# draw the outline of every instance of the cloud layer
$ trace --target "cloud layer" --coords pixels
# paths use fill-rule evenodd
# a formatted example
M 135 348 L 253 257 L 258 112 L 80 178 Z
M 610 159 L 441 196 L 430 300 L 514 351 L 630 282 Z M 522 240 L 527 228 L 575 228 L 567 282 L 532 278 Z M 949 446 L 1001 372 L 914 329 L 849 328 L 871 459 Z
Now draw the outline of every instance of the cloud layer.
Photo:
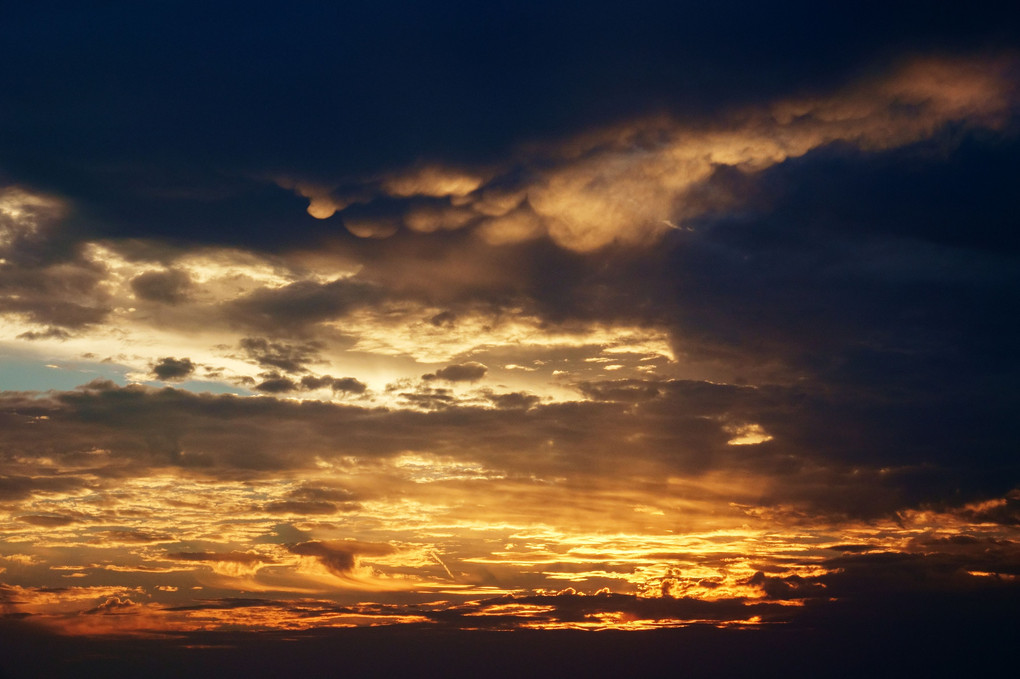
M 704 9 L 642 1 L 626 8 L 392 6 L 235 15 L 204 7 L 199 24 L 185 6 L 52 11 L 43 26 L 30 6 L 10 10 L 3 30 L 0 125 L 0 596 L 4 616 L 72 633 L 304 629 L 387 624 L 444 629 L 642 629 L 707 625 L 729 628 L 837 625 L 885 602 L 941 601 L 946 609 L 1015 599 L 1018 564 L 1017 360 L 1020 238 L 1015 234 L 1019 23 L 977 21 L 978 7 L 842 12 L 800 4 Z

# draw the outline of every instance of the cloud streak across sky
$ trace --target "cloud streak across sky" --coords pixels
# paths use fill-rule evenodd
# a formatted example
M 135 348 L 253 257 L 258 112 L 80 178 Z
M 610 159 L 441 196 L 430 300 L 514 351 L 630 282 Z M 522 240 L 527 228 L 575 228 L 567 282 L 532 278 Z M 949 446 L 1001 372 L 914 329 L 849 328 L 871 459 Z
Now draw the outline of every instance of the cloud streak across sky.
M 112 6 L 91 13 L 55 9 L 44 33 L 30 7 L 13 11 L 0 54 L 7 64 L 0 127 L 0 601 L 5 623 L 62 634 L 260 634 L 388 625 L 417 630 L 841 629 L 892 601 L 942 601 L 948 613 L 1015 599 L 1020 565 L 1020 469 L 1016 458 L 1018 260 L 1016 170 L 1020 63 L 1014 33 L 969 19 L 962 9 L 922 21 L 893 11 L 886 22 L 828 22 L 828 41 L 810 38 L 796 2 L 770 18 L 743 4 L 727 23 L 710 12 L 642 2 L 624 14 L 494 6 L 470 19 L 455 2 L 443 16 L 412 7 L 219 16 L 195 26 L 167 7 L 130 11 Z

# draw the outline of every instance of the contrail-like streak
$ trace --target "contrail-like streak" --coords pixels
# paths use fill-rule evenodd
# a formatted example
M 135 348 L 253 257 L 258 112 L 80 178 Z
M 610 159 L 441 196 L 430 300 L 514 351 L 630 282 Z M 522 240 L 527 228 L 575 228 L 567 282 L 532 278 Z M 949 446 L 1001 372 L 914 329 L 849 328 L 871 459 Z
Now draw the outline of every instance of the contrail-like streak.
M 436 561 L 443 568 L 452 581 L 457 579 L 455 577 L 450 570 L 434 550 L 428 552 Z

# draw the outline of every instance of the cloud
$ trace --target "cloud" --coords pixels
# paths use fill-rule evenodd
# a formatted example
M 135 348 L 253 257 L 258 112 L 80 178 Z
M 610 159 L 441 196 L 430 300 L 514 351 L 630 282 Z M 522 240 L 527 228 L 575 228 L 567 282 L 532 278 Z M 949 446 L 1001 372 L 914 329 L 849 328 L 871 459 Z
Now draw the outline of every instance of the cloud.
M 746 621 L 754 617 L 771 621 L 785 621 L 792 617 L 789 607 L 737 598 L 709 601 L 692 598 L 649 597 L 603 592 L 587 595 L 568 589 L 555 594 L 517 595 L 506 595 L 435 613 L 434 618 L 440 622 L 453 622 L 469 628 L 497 628 L 512 629 L 522 626 L 542 629 L 593 628 L 612 627 L 612 620 L 625 619 L 633 623 L 654 621 L 670 624 L 701 622 L 730 623 Z
M 277 373 L 267 373 L 262 376 L 263 380 L 256 385 L 255 390 L 272 394 L 288 393 L 294 391 L 298 388 L 298 384 L 289 378 L 282 376 Z
M 144 300 L 166 304 L 175 305 L 187 301 L 192 282 L 187 272 L 176 270 L 152 271 L 141 274 L 131 279 L 130 285 L 136 296 Z
M 37 494 L 56 494 L 73 493 L 83 490 L 89 486 L 91 482 L 86 478 L 75 476 L 48 476 L 39 477 L 32 475 L 20 475 L 16 473 L 8 473 L 0 476 L 0 499 L 11 501 L 23 500 Z
M 111 597 L 95 607 L 82 612 L 86 615 L 113 615 L 129 613 L 134 611 L 138 605 L 129 598 Z
M 146 611 L 174 629 L 258 628 L 408 622 L 466 627 L 638 627 L 746 623 L 789 623 L 797 636 L 817 630 L 812 618 L 910 602 L 929 612 L 951 599 L 1007 594 L 1017 578 L 1017 344 L 1016 57 L 1010 21 L 989 26 L 981 7 L 944 8 L 919 22 L 912 8 L 856 12 L 813 6 L 714 8 L 662 3 L 582 14 L 555 3 L 472 12 L 367 7 L 272 13 L 279 40 L 255 47 L 269 13 L 203 9 L 203 23 L 152 6 L 125 20 L 111 9 L 42 15 L 28 2 L 9 14 L 0 86 L 16 95 L 0 119 L 0 372 L 23 392 L 0 392 L 0 494 L 6 513 L 4 575 L 32 588 L 3 587 L 4 611 L 113 630 L 118 621 L 79 612 Z M 115 579 L 141 590 L 60 587 Z M 373 602 L 365 592 L 403 588 L 415 593 Z M 181 388 L 118 385 L 150 376 Z M 265 601 L 220 596 L 243 590 L 273 593 Z
M 429 380 L 437 379 L 452 382 L 470 382 L 477 381 L 484 377 L 488 370 L 487 366 L 477 362 L 472 361 L 466 363 L 450 365 L 438 370 L 433 374 L 424 375 L 422 379 Z
M 251 328 L 269 331 L 282 335 L 300 335 L 309 325 L 340 318 L 350 311 L 370 304 L 380 297 L 378 289 L 364 282 L 341 279 L 326 283 L 310 281 L 298 281 L 282 287 L 273 289 L 261 288 L 229 304 L 226 309 L 228 317 Z
M 342 577 L 348 576 L 356 569 L 358 556 L 384 556 L 394 553 L 395 549 L 391 545 L 382 543 L 369 543 L 352 540 L 342 541 L 313 541 L 298 543 L 287 547 L 290 552 L 297 555 L 314 557 L 333 574 Z
M 737 475 L 752 482 L 747 489 L 734 486 L 727 491 L 730 502 L 764 508 L 794 507 L 809 514 L 860 517 L 890 516 L 900 509 L 952 498 L 955 505 L 1001 498 L 1014 487 L 1012 473 L 989 475 L 982 470 L 1010 468 L 998 447 L 974 450 L 964 460 L 942 450 L 946 429 L 928 435 L 911 419 L 877 415 L 889 412 L 890 405 L 882 395 L 814 393 L 801 385 L 741 387 L 703 381 L 649 381 L 659 395 L 648 399 L 645 387 L 631 382 L 625 386 L 642 394 L 641 400 L 540 403 L 522 397 L 495 410 L 487 396 L 476 405 L 460 405 L 452 394 L 440 391 L 407 392 L 403 397 L 429 412 L 283 400 L 268 396 L 257 399 L 102 383 L 29 400 L 7 393 L 0 402 L 0 443 L 20 456 L 5 462 L 0 491 L 14 499 L 54 490 L 74 492 L 94 483 L 75 477 L 37 478 L 46 468 L 32 463 L 39 458 L 72 471 L 88 457 L 92 477 L 124 478 L 167 467 L 211 477 L 273 478 L 283 472 L 312 471 L 350 456 L 364 464 L 402 454 L 410 448 L 436 455 L 471 459 L 510 475 L 526 469 L 544 479 L 567 475 L 581 485 L 594 484 L 607 472 L 619 484 L 645 475 L 691 477 L 714 473 Z M 758 424 L 773 439 L 750 446 L 729 446 L 733 424 Z M 604 394 L 621 387 L 615 380 L 588 388 Z M 347 498 L 308 497 L 293 500 L 336 502 Z M 86 451 L 99 448 L 108 452 L 93 461 Z M 621 449 L 629 450 L 625 464 L 618 454 Z
M 11 260 L 21 263 L 33 263 L 46 254 L 45 249 L 56 225 L 67 213 L 67 203 L 57 197 L 38 192 L 19 185 L 10 185 L 0 188 L 0 253 L 6 261 Z
M 497 408 L 510 409 L 527 409 L 538 405 L 541 399 L 535 395 L 522 392 L 512 392 L 508 393 L 498 394 L 492 393 L 487 396 Z
M 355 394 L 363 394 L 367 389 L 367 385 L 352 377 L 346 377 L 342 378 L 334 378 L 331 388 L 335 391 L 340 391 Z
M 189 358 L 178 359 L 171 357 L 163 357 L 152 368 L 152 373 L 156 379 L 163 381 L 179 381 L 187 378 L 193 374 L 197 367 Z
M 335 392 L 342 392 L 352 394 L 364 394 L 368 388 L 366 384 L 352 377 L 337 378 L 327 375 L 317 377 L 311 376 L 306 376 L 301 379 L 301 384 L 302 388 L 309 390 L 328 388 Z
M 740 191 L 719 191 L 719 176 L 752 175 L 835 143 L 870 153 L 906 146 L 932 137 L 953 124 L 1000 130 L 1009 118 L 1015 95 L 1009 76 L 1013 64 L 1009 58 L 926 58 L 909 59 L 884 75 L 846 85 L 831 94 L 780 99 L 721 116 L 721 122 L 696 124 L 664 116 L 638 118 L 544 146 L 535 144 L 499 171 L 470 175 L 437 165 L 395 173 L 377 185 L 374 180 L 363 188 L 376 197 L 343 209 L 344 224 L 357 236 L 379 238 L 395 234 L 402 220 L 414 231 L 431 232 L 477 224 L 482 238 L 494 245 L 528 241 L 544 234 L 563 247 L 586 253 L 611 245 L 651 246 L 672 230 L 683 229 L 706 215 L 738 211 L 743 207 Z M 426 208 L 408 206 L 400 218 L 392 201 L 420 195 L 449 198 L 449 205 Z M 518 184 L 508 193 L 504 186 Z
M 78 329 L 99 323 L 106 318 L 111 309 L 107 305 L 108 297 L 101 286 L 105 273 L 101 267 L 90 261 L 80 259 L 35 266 L 0 266 L 0 289 L 4 290 L 0 298 L 0 312 L 23 316 L 32 322 L 67 329 Z
M 19 521 L 43 527 L 57 527 L 69 525 L 76 522 L 78 519 L 68 516 L 52 514 L 54 515 L 27 515 L 17 517 Z
M 627 379 L 623 380 L 604 381 L 595 383 L 591 382 L 581 382 L 578 387 L 584 395 L 594 400 L 606 401 L 635 402 L 645 401 L 659 397 L 661 392 L 656 384 L 641 380 Z
M 42 332 L 28 331 L 24 332 L 17 335 L 17 339 L 34 340 L 44 340 L 48 339 L 67 340 L 73 336 L 66 331 L 58 328 L 51 327 Z
M 122 543 L 139 544 L 159 542 L 169 542 L 173 540 L 172 536 L 166 533 L 150 532 L 131 530 L 108 530 L 99 532 L 99 537 L 102 543 L 106 544 L 113 543 Z
M 333 502 L 325 501 L 314 501 L 286 500 L 268 503 L 262 507 L 263 511 L 274 514 L 319 515 L 358 510 L 362 506 L 358 503 L 346 502 L 339 505 Z
M 174 552 L 166 554 L 167 558 L 180 561 L 201 562 L 217 562 L 234 563 L 249 566 L 261 563 L 272 563 L 272 560 L 268 559 L 262 555 L 251 552 L 243 552 L 233 551 L 224 553 L 212 552 Z
M 322 348 L 320 344 L 314 342 L 306 343 L 299 343 L 273 342 L 264 338 L 256 337 L 245 337 L 240 340 L 240 346 L 247 356 L 257 362 L 261 367 L 270 368 L 278 368 L 288 372 L 303 372 L 307 370 L 306 365 L 317 361 L 317 353 Z

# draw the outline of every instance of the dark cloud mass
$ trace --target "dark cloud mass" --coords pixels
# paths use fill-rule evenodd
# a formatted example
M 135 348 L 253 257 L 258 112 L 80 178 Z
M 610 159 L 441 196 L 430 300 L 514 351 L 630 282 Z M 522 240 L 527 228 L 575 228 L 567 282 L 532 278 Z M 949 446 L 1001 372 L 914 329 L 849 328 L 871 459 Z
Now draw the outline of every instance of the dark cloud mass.
M 350 573 L 356 566 L 358 556 L 384 556 L 390 554 L 395 550 L 388 544 L 366 543 L 350 540 L 325 542 L 317 541 L 304 542 L 289 546 L 289 551 L 294 554 L 314 557 L 335 575 L 344 576 Z
M 155 271 L 144 273 L 131 280 L 131 286 L 136 295 L 141 299 L 169 304 L 176 304 L 185 300 L 191 282 L 189 276 L 183 272 L 171 270 L 165 272 Z
M 467 363 L 450 365 L 438 370 L 433 374 L 429 374 L 422 376 L 426 380 L 430 380 L 437 379 L 452 382 L 470 382 L 479 380 L 484 377 L 488 369 L 486 366 L 477 362 L 469 362 Z
M 189 358 L 178 359 L 171 357 L 165 357 L 160 359 L 158 363 L 153 366 L 152 372 L 156 379 L 163 381 L 175 381 L 184 379 L 190 376 L 196 369 L 195 365 Z
M 123 9 L 117 4 L 87 12 L 72 7 L 52 8 L 41 22 L 40 9 L 21 8 L 5 20 L 3 90 L 14 94 L 4 108 L 3 165 L 16 179 L 73 197 L 78 205 L 75 222 L 105 235 L 182 237 L 265 246 L 306 240 L 306 231 L 327 229 L 293 209 L 302 203 L 268 183 L 255 181 L 268 171 L 314 182 L 405 165 L 420 157 L 486 161 L 519 142 L 665 108 L 703 115 L 722 105 L 765 99 L 860 71 L 897 50 L 973 49 L 1016 40 L 1016 32 L 997 5 L 942 5 L 934 12 L 919 4 L 870 4 L 851 14 L 798 1 L 767 8 L 746 1 L 694 8 L 653 0 L 634 4 L 596 3 L 581 11 L 567 2 L 523 7 L 496 2 L 481 9 L 458 1 L 427 9 L 413 4 L 238 13 L 204 8 L 200 25 L 188 5 Z M 87 167 L 106 167 L 103 173 L 88 173 Z
M 934 673 L 943 649 L 957 649 L 956 675 L 983 676 L 998 648 L 1012 649 L 1020 566 L 1020 319 L 1020 12 L 994 3 L 665 2 L 397 2 L 281 7 L 175 3 L 13 3 L 0 22 L 0 639 L 3 676 L 86 676 L 100 658 L 139 675 L 147 648 L 201 656 L 218 676 L 311 675 L 295 657 L 243 671 L 292 641 L 328 661 L 328 673 L 399 675 L 460 661 L 465 674 L 636 676 L 635 658 L 655 657 L 682 674 L 792 676 Z M 356 665 L 358 639 L 374 639 L 385 652 Z M 557 664 L 562 647 L 591 654 L 586 665 Z M 67 658 L 28 653 L 49 643 L 55 629 Z M 25 673 L 8 668 L 7 650 L 33 663 Z

